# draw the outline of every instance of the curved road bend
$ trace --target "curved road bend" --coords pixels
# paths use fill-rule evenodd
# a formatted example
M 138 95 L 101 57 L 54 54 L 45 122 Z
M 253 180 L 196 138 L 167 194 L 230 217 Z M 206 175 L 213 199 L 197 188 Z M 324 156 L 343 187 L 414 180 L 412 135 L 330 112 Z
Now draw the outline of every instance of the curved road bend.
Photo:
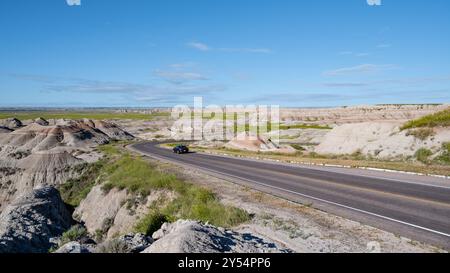
M 132 148 L 141 153 L 160 160 L 197 168 L 217 177 L 222 178 L 288 199 L 299 203 L 312 203 L 313 207 L 350 219 L 386 230 L 402 236 L 436 245 L 450 251 L 450 181 L 445 179 L 426 177 L 404 174 L 395 174 L 395 180 L 382 173 L 375 177 L 373 172 L 369 172 L 323 167 L 296 166 L 292 165 L 203 154 L 199 153 L 191 153 L 182 155 L 174 154 L 171 150 L 158 147 L 159 143 L 148 142 L 133 145 Z M 426 179 L 434 181 L 427 182 Z

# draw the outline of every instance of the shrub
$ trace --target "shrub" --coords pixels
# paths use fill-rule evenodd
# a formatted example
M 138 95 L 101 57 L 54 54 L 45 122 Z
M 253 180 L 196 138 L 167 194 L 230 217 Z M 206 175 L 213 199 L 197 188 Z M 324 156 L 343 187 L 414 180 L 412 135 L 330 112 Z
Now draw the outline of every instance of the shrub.
M 428 164 L 429 162 L 429 157 L 434 153 L 428 149 L 424 148 L 420 148 L 420 149 L 416 151 L 415 156 L 416 159 L 421 162 L 425 164 Z
M 297 144 L 291 144 L 291 148 L 292 147 L 298 151 L 305 151 L 305 147 L 304 149 L 301 145 Z
M 436 161 L 438 161 L 438 163 L 442 163 L 445 164 L 450 165 L 450 142 L 447 142 L 442 144 L 442 151 L 441 155 L 436 158 Z
M 103 243 L 99 245 L 96 251 L 96 252 L 101 253 L 114 254 L 118 254 L 129 253 L 130 251 L 128 245 L 124 242 L 120 240 L 115 239 Z
M 411 135 L 423 141 L 424 140 L 425 140 L 429 137 L 434 135 L 434 130 L 430 128 L 419 128 L 421 129 L 409 130 L 406 134 L 406 136 L 410 136 Z
M 88 234 L 86 228 L 80 225 L 77 225 L 73 226 L 67 231 L 62 234 L 61 239 L 60 246 L 73 241 L 78 241 L 87 236 Z
M 163 214 L 159 212 L 155 212 L 153 211 L 148 214 L 137 223 L 134 229 L 136 233 L 141 233 L 150 236 L 156 231 L 159 230 L 163 223 L 168 222 L 168 217 Z

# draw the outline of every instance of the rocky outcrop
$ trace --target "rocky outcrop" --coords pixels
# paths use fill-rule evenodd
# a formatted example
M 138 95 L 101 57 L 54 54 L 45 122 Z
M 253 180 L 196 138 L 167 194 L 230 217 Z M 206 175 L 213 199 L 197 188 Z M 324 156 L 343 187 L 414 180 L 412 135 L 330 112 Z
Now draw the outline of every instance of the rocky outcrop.
M 336 154 L 340 155 L 347 154 L 359 153 L 381 159 L 404 158 L 414 155 L 417 150 L 421 148 L 426 148 L 438 153 L 443 143 L 450 142 L 450 128 L 434 128 L 432 135 L 424 139 L 420 139 L 410 134 L 408 129 L 402 131 L 398 128 L 404 123 L 398 122 L 365 122 L 354 124 L 345 124 L 336 127 L 327 134 L 322 142 L 315 148 L 315 152 L 322 154 Z
M 72 220 L 70 213 L 61 199 L 58 191 L 52 187 L 43 187 L 24 194 L 4 209 L 0 216 L 0 253 L 46 253 L 53 245 L 50 241 L 51 238 L 58 237 L 71 226 Z
M 12 132 L 13 130 L 7 127 L 1 126 L 0 127 L 0 134 L 4 134 Z
M 6 119 L 0 120 L 0 127 L 5 127 L 14 130 L 19 128 L 23 126 L 22 122 L 19 120 L 15 118 L 10 118 Z
M 280 109 L 280 117 L 283 122 L 288 125 L 291 124 L 306 123 L 325 124 L 329 125 L 334 124 L 339 124 L 369 122 L 376 122 L 395 121 L 404 122 L 408 120 L 415 119 L 440 111 L 447 109 L 450 105 L 425 105 L 383 105 L 342 107 L 332 108 L 298 108 Z
M 248 134 L 244 132 L 244 133 L 239 134 L 225 145 L 226 148 L 234 149 L 245 150 L 256 152 L 265 152 L 288 153 L 294 153 L 297 151 L 290 146 L 286 145 L 279 145 L 274 142 L 269 138 L 263 138 L 254 134 Z
M 105 242 L 101 244 L 96 248 L 95 252 L 100 253 L 139 253 L 149 247 L 153 242 L 152 238 L 139 233 L 135 234 L 130 234 L 124 235 L 114 239 Z
M 49 124 L 49 122 L 43 118 L 41 117 L 40 117 L 36 119 L 35 118 L 34 123 L 36 123 L 43 126 L 48 126 Z
M 95 185 L 87 196 L 80 204 L 74 212 L 73 217 L 81 222 L 83 222 L 89 233 L 94 234 L 101 232 L 108 239 L 132 232 L 135 225 L 141 218 L 147 214 L 150 206 L 157 200 L 164 200 L 161 202 L 169 202 L 174 199 L 174 194 L 168 191 L 154 191 L 148 196 L 144 198 L 140 198 L 128 193 L 127 190 L 121 190 L 114 188 L 106 192 L 102 189 L 102 185 Z
M 290 250 L 283 248 L 275 243 L 258 237 L 251 234 L 243 234 L 206 224 L 196 221 L 180 220 L 171 224 L 165 223 L 158 231 L 153 234 L 154 243 L 142 252 L 145 253 L 269 253 L 290 252 Z
M 15 126 L 16 130 L 5 129 L 0 135 L 0 169 L 7 170 L 8 175 L 0 175 L 0 210 L 20 194 L 31 190 L 35 187 L 41 185 L 58 185 L 80 174 L 80 169 L 74 170 L 76 166 L 85 162 L 88 157 L 84 158 L 80 156 L 91 152 L 98 145 L 108 143 L 112 140 L 128 140 L 134 137 L 114 124 L 102 121 L 80 120 L 45 120 L 40 118 L 25 126 L 19 121 L 14 119 L 1 121 L 4 125 Z
M 67 243 L 62 246 L 57 250 L 53 253 L 79 254 L 86 253 L 93 253 L 95 248 L 95 246 L 93 245 L 86 245 L 82 244 L 79 242 L 71 242 Z
M 84 223 L 85 226 L 89 233 L 94 234 L 99 233 L 97 232 L 107 233 L 113 224 L 117 213 L 127 200 L 127 194 L 126 190 L 111 189 L 109 192 L 105 193 L 102 189 L 102 185 L 96 185 L 90 192 L 77 208 L 74 213 L 74 218 Z

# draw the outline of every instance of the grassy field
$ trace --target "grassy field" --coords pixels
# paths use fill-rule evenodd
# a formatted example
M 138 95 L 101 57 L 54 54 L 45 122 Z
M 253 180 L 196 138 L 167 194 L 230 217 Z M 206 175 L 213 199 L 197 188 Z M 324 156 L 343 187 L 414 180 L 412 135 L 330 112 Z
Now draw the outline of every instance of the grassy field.
M 404 124 L 401 129 L 403 130 L 408 129 L 424 127 L 437 127 L 441 126 L 443 127 L 450 126 L 450 108 L 449 108 L 445 110 L 434 114 L 428 115 L 418 119 L 410 121 Z
M 116 143 L 98 147 L 105 157 L 97 163 L 91 164 L 83 176 L 78 179 L 71 181 L 61 186 L 61 193 L 65 202 L 74 206 L 78 205 L 96 183 L 102 183 L 102 189 L 106 192 L 114 188 L 124 189 L 136 196 L 147 196 L 154 190 L 166 190 L 176 193 L 176 198 L 163 207 L 152 206 L 147 215 L 136 224 L 135 231 L 150 234 L 158 229 L 163 222 L 181 219 L 192 219 L 210 223 L 217 226 L 228 227 L 237 225 L 250 219 L 249 214 L 241 209 L 230 206 L 223 205 L 214 193 L 207 189 L 190 183 L 179 178 L 175 175 L 162 170 L 155 164 L 150 163 L 138 155 L 132 154 L 124 148 L 125 143 Z
M 29 111 L 25 112 L 19 111 L 0 111 L 0 119 L 11 118 L 16 118 L 20 120 L 26 120 L 35 119 L 41 117 L 45 119 L 82 119 L 84 118 L 96 120 L 106 120 L 121 119 L 144 120 L 149 120 L 154 119 L 158 117 L 169 117 L 171 113 L 167 112 L 162 112 L 150 114 L 132 113 L 125 113 L 103 112 L 78 112 L 64 111 L 60 112 L 48 111 Z

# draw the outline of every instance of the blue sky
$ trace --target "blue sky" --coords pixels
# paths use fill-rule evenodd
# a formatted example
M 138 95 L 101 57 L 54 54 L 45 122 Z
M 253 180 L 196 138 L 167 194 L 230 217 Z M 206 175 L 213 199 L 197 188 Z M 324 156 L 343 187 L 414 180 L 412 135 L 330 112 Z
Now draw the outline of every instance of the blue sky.
M 26 0 L 1 0 L 0 7 L 0 106 L 38 106 L 55 107 L 134 106 L 138 107 L 167 106 L 183 103 L 193 103 L 193 96 L 203 96 L 206 104 L 278 104 L 282 106 L 313 107 L 389 103 L 450 103 L 450 0 L 382 0 L 380 5 L 368 5 L 367 0 L 154 0 L 81 0 L 81 5 L 68 5 L 65 0 L 32 1 Z

